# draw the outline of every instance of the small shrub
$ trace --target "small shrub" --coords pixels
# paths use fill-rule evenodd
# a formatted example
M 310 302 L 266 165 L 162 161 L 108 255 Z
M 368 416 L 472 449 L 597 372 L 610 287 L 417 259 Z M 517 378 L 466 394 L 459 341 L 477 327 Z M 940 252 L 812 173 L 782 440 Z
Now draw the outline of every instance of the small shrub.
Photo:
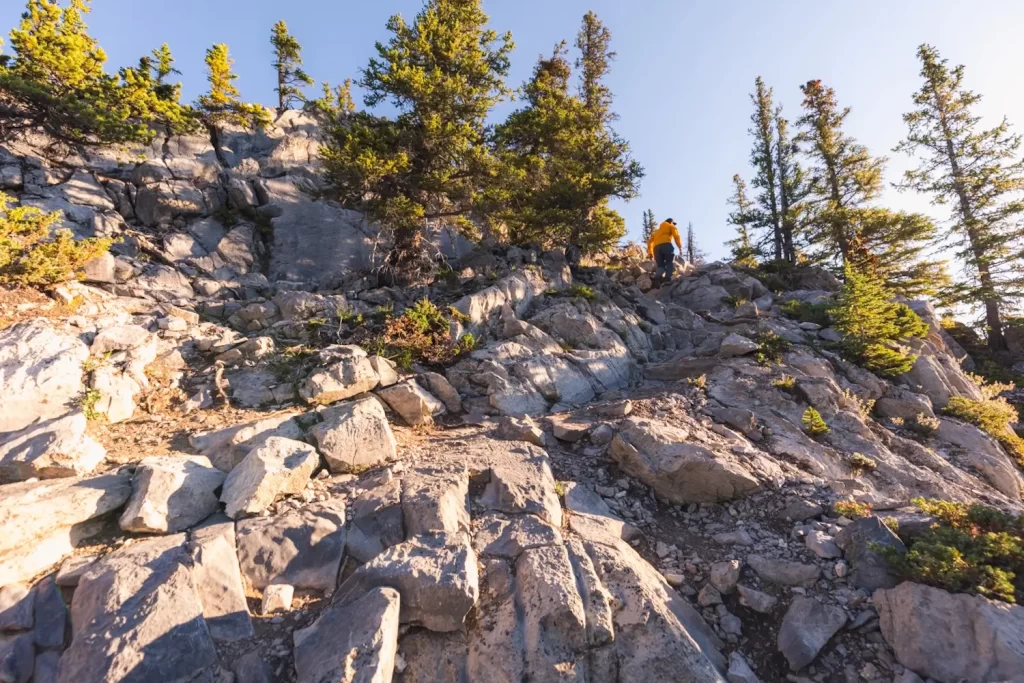
M 86 418 L 90 421 L 100 420 L 103 417 L 102 413 L 98 412 L 96 408 L 97 404 L 102 399 L 102 394 L 98 389 L 88 389 L 79 397 L 78 404 Z
M 808 407 L 804 413 L 802 419 L 802 424 L 805 432 L 812 437 L 817 437 L 827 434 L 831 431 L 819 412 L 812 407 Z
M 364 324 L 364 318 L 363 314 L 359 313 L 358 314 L 351 310 L 339 309 L 337 315 L 340 322 L 353 326 L 358 326 Z
M 849 501 L 838 501 L 833 506 L 834 513 L 846 518 L 853 520 L 869 517 L 873 511 L 871 504 L 867 503 L 861 503 L 851 500 Z
M 1015 382 L 1008 382 L 990 381 L 982 375 L 970 373 L 966 373 L 969 378 L 978 385 L 983 395 L 987 399 L 995 399 L 1005 392 L 1012 391 L 1016 388 Z
M 383 332 L 377 339 L 368 341 L 369 347 L 395 362 L 402 370 L 408 370 L 417 362 L 439 365 L 449 364 L 458 357 L 476 350 L 477 341 L 472 334 L 463 335 L 457 343 L 453 343 L 450 330 L 451 320 L 451 309 L 443 311 L 429 299 L 424 297 L 405 310 L 401 316 L 386 318 Z
M 811 322 L 819 325 L 826 328 L 832 324 L 832 319 L 829 312 L 832 305 L 825 303 L 813 304 L 813 303 L 797 301 L 796 299 L 785 302 L 781 307 L 783 314 L 792 319 L 802 322 Z
M 772 380 L 772 386 L 788 393 L 792 393 L 795 391 L 796 379 L 790 375 L 783 375 L 776 379 Z
M 964 397 L 956 396 L 951 398 L 943 412 L 947 414 L 975 425 L 1000 442 L 1022 467 L 1024 467 L 1024 440 L 1011 429 L 1010 425 L 1018 420 L 1017 410 L 1004 398 L 994 398 L 981 401 L 977 401 Z
M 877 463 L 875 460 L 860 453 L 853 453 L 849 459 L 849 463 L 854 472 L 859 475 L 864 472 L 870 472 L 877 469 Z
M 740 297 L 736 297 L 732 295 L 727 295 L 723 300 L 726 304 L 734 308 L 738 308 L 743 305 L 750 302 L 746 298 Z
M 895 416 L 890 418 L 889 417 L 890 424 L 896 427 L 900 427 L 900 428 L 905 426 L 905 419 L 901 417 Z
M 783 359 L 783 354 L 791 348 L 790 342 L 780 336 L 776 333 L 770 330 L 759 333 L 756 339 L 758 347 L 754 354 L 755 358 L 759 364 L 767 366 L 768 365 L 781 363 Z
M 854 408 L 863 419 L 867 419 L 871 414 L 874 408 L 875 402 L 873 399 L 863 399 L 850 389 L 844 389 L 843 394 L 847 404 Z
M 573 284 L 568 291 L 568 295 L 574 298 L 581 298 L 587 301 L 593 301 L 596 297 L 596 295 L 592 288 L 586 285 L 580 284 Z
M 556 481 L 554 485 L 554 491 L 560 498 L 564 498 L 567 490 L 565 482 L 560 481 Z
M 905 556 L 888 549 L 881 550 L 897 572 L 906 579 L 938 587 L 953 592 L 965 592 L 1013 603 L 1024 600 L 1024 522 L 1021 518 L 984 505 L 919 499 L 912 501 L 921 511 L 937 518 L 939 522 L 911 543 Z
M 14 199 L 0 191 L 0 285 L 21 285 L 45 289 L 81 277 L 86 264 L 109 250 L 113 240 L 105 239 L 89 239 L 76 241 L 69 230 L 63 229 L 53 232 L 53 228 L 63 219 L 60 211 L 47 213 L 33 207 L 23 206 L 13 206 Z
M 900 527 L 899 520 L 895 517 L 885 517 L 880 521 L 894 534 L 898 536 L 899 535 Z
M 913 418 L 907 425 L 909 429 L 918 434 L 926 437 L 930 436 L 939 429 L 941 423 L 938 418 L 929 416 L 925 414 L 921 413 Z
M 687 382 L 689 385 L 701 390 L 706 389 L 707 381 L 707 376 L 703 374 L 698 377 L 694 378 L 688 378 Z

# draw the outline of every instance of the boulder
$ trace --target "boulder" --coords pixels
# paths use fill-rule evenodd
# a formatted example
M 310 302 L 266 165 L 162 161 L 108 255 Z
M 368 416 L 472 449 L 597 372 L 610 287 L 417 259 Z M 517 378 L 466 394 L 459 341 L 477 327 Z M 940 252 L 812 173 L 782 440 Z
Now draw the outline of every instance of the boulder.
M 419 467 L 404 474 L 402 478 L 402 509 L 406 536 L 410 539 L 420 535 L 437 533 L 456 534 L 470 531 L 470 518 L 468 504 L 469 482 L 468 472 L 463 464 L 449 466 Z
M 26 633 L 7 637 L 0 637 L 0 680 L 16 683 L 28 683 L 33 676 L 35 660 L 34 655 L 33 638 L 31 634 Z
M 376 393 L 410 426 L 432 423 L 434 417 L 446 412 L 445 404 L 422 388 L 416 380 L 412 379 L 384 388 L 378 389 Z
M 829 639 L 846 624 L 847 616 L 843 608 L 833 605 L 826 605 L 810 597 L 798 596 L 792 603 L 783 620 L 777 640 L 778 648 L 786 658 L 792 671 L 797 671 L 812 663 Z
M 324 422 L 316 425 L 309 433 L 324 457 L 332 473 L 357 473 L 395 459 L 397 452 L 397 444 L 382 406 L 376 399 L 370 397 L 333 407 L 323 412 Z
M 531 513 L 556 526 L 562 526 L 562 511 L 547 453 L 541 449 L 525 443 L 483 440 L 469 443 L 464 452 L 472 470 L 482 472 L 479 481 L 485 485 L 478 502 L 487 509 L 509 513 Z
M 189 437 L 190 445 L 202 454 L 208 457 L 214 466 L 226 473 L 230 471 L 245 458 L 249 452 L 265 443 L 270 437 L 280 437 L 297 440 L 302 440 L 303 430 L 293 414 L 281 414 L 273 417 L 245 423 L 222 429 L 194 434 Z
M 351 349 L 348 354 L 337 356 L 333 364 L 315 371 L 300 385 L 299 394 L 310 403 L 322 405 L 334 403 L 374 389 L 380 382 L 380 378 L 370 361 L 359 347 L 331 347 L 321 352 L 321 356 L 333 350 L 344 349 Z
M 13 583 L 0 587 L 0 632 L 19 631 L 30 630 L 33 625 L 33 611 L 35 594 L 29 585 L 24 583 Z
M 232 667 L 232 672 L 235 677 L 235 683 L 274 683 L 273 673 L 267 663 L 266 663 L 258 650 L 252 650 L 237 660 Z
M 36 422 L 19 431 L 0 434 L 0 478 L 16 481 L 34 478 L 44 479 L 80 476 L 91 473 L 105 458 L 106 449 L 86 434 L 87 417 L 77 409 L 60 417 Z
M 254 631 L 248 610 L 236 548 L 235 524 L 223 515 L 215 515 L 202 525 L 191 532 L 189 547 L 194 565 L 194 575 L 205 621 L 213 638 L 222 641 L 236 641 L 253 637 Z
M 756 675 L 747 662 L 738 652 L 733 652 L 730 656 L 727 677 L 729 683 L 760 683 L 760 679 Z
M 1018 680 L 1024 671 L 1024 607 L 989 600 L 983 597 L 964 594 L 951 594 L 940 589 L 908 582 L 891 589 L 881 589 L 874 592 L 873 601 L 878 612 L 882 634 L 894 651 L 899 663 L 921 675 L 943 683 L 953 683 L 965 680 L 981 683 Z
M 174 533 L 185 530 L 197 524 L 217 510 L 218 498 L 215 491 L 224 483 L 225 475 L 211 464 L 209 459 L 203 456 L 156 456 L 143 459 L 136 468 L 131 499 L 120 519 L 122 530 L 141 533 Z
M 870 592 L 882 588 L 895 588 L 899 583 L 899 577 L 892 569 L 889 563 L 876 549 L 883 548 L 890 548 L 901 554 L 906 552 L 906 548 L 902 541 L 876 516 L 870 516 L 855 521 L 840 532 L 836 538 L 837 542 L 844 551 L 847 559 L 852 565 L 853 569 L 849 579 L 852 585 Z
M 132 489 L 130 472 L 121 471 L 90 478 L 70 478 L 5 485 L 0 488 L 0 526 L 6 531 L 0 539 L 0 586 L 26 580 L 62 561 L 83 540 L 100 532 L 103 525 L 89 522 L 119 508 L 128 500 Z
M 424 372 L 420 377 L 425 381 L 430 392 L 442 401 L 449 412 L 456 414 L 462 412 L 462 401 L 459 393 L 444 376 L 434 372 Z
M 819 530 L 810 530 L 805 537 L 805 546 L 818 557 L 822 559 L 832 559 L 841 558 L 843 554 L 833 537 Z
M 499 439 L 514 441 L 524 441 L 543 448 L 546 444 L 544 431 L 529 417 L 518 418 L 506 415 L 499 420 L 495 435 Z
M 65 634 L 68 623 L 68 612 L 60 589 L 52 576 L 47 576 L 34 587 L 34 618 L 33 637 L 37 648 L 62 648 L 65 641 Z
M 3 397 L 4 410 L 0 412 L 0 444 L 9 439 L 5 432 L 16 432 L 38 421 L 48 421 L 64 415 L 85 389 L 82 380 L 82 365 L 89 355 L 88 347 L 77 336 L 57 331 L 49 322 L 39 319 L 20 323 L 0 331 L 0 393 Z
M 309 627 L 294 632 L 295 665 L 298 683 L 390 683 L 395 668 L 401 599 L 398 590 L 382 587 L 369 590 L 346 606 L 332 605 Z
M 499 557 L 515 561 L 524 551 L 534 548 L 562 544 L 563 538 L 559 530 L 533 515 L 507 515 L 500 513 L 488 513 L 475 519 L 474 547 L 477 553 L 484 557 Z
M 764 580 L 778 585 L 812 587 L 820 576 L 820 570 L 817 566 L 782 560 L 769 559 L 758 555 L 750 555 L 747 559 L 747 564 Z
M 620 431 L 611 444 L 609 454 L 628 473 L 652 487 L 660 498 L 674 504 L 716 502 L 734 499 L 758 491 L 762 482 L 732 452 L 715 452 L 687 441 L 689 434 L 687 430 L 654 420 L 629 418 L 622 422 Z
M 319 464 L 319 456 L 313 447 L 302 442 L 278 437 L 270 437 L 260 446 L 249 453 L 242 462 L 229 473 L 224 483 L 221 500 L 225 505 L 226 514 L 233 519 L 240 516 L 257 514 L 268 508 L 279 496 L 301 494 L 306 487 L 313 472 Z
M 731 333 L 722 341 L 718 352 L 721 357 L 728 358 L 747 355 L 752 353 L 758 349 L 758 344 L 752 340 L 735 333 Z
M 351 517 L 346 546 L 346 552 L 358 561 L 365 563 L 377 556 L 385 549 L 404 541 L 405 537 L 403 517 L 401 480 L 394 478 L 389 470 L 385 470 L 375 481 L 360 483 L 367 489 L 351 502 Z
M 422 536 L 389 548 L 372 560 L 358 568 L 338 589 L 334 602 L 339 606 L 350 605 L 373 588 L 384 587 L 394 588 L 401 596 L 401 623 L 417 623 L 432 631 L 445 632 L 463 630 L 466 617 L 479 598 L 478 572 L 476 554 L 465 535 L 453 536 L 442 534 L 433 536 Z
M 778 602 L 777 598 L 767 594 L 739 584 L 737 588 L 740 604 L 753 610 L 761 614 L 770 614 L 774 609 Z
M 202 604 L 196 591 L 191 558 L 184 544 L 184 534 L 141 541 L 115 551 L 96 564 L 82 578 L 72 604 L 73 639 L 70 646 L 61 658 L 58 683 L 101 683 L 107 681 L 177 681 L 194 680 L 209 672 L 216 664 L 217 654 L 202 612 Z
M 298 588 L 330 593 L 336 586 L 338 574 L 345 547 L 345 506 L 343 500 L 334 499 L 274 517 L 251 518 L 238 521 L 236 525 L 236 540 L 238 557 L 242 573 L 254 588 L 261 590 L 274 583 L 288 584 Z
M 739 560 L 732 560 L 715 563 L 711 566 L 710 575 L 710 583 L 721 593 L 727 595 L 733 593 L 736 589 L 739 580 L 741 569 L 741 564 Z

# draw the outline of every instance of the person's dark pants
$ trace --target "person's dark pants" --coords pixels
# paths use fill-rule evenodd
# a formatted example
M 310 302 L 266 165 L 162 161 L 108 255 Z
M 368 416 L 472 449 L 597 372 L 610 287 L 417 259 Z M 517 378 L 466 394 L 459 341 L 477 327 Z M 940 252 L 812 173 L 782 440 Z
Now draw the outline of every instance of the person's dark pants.
M 675 266 L 674 261 L 675 250 L 671 243 L 664 243 L 655 246 L 654 253 L 657 268 L 656 277 L 664 283 L 672 279 L 674 275 Z

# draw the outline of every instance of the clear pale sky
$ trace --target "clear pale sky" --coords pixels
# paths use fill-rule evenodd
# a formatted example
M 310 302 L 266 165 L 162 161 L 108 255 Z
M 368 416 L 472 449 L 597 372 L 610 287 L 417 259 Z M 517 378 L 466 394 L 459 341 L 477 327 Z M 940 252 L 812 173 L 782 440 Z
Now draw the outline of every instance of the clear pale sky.
M 901 117 L 919 83 L 915 49 L 922 42 L 933 43 L 950 62 L 967 64 L 967 86 L 985 95 L 980 112 L 992 123 L 1005 114 L 1024 131 L 1024 64 L 1019 33 L 1024 25 L 1024 3 L 1019 0 L 860 0 L 850 3 L 804 0 L 483 0 L 494 29 L 511 31 L 517 45 L 509 82 L 516 88 L 528 77 L 538 56 L 562 39 L 573 40 L 584 12 L 593 8 L 611 29 L 618 57 L 610 79 L 620 119 L 616 125 L 646 169 L 641 199 L 618 206 L 635 238 L 643 209 L 651 208 L 659 219 L 672 216 L 681 224 L 693 221 L 702 247 L 714 257 L 726 254 L 722 241 L 733 237 L 727 219 L 732 174 L 740 172 L 749 178 L 749 93 L 756 75 L 762 75 L 793 120 L 799 115 L 799 85 L 815 77 L 835 88 L 840 102 L 853 108 L 847 129 L 873 152 L 891 157 L 886 180 L 896 181 L 909 160 L 890 151 L 905 133 Z M 208 45 L 227 42 L 240 77 L 238 84 L 246 100 L 274 103 L 269 37 L 272 23 L 283 18 L 303 45 L 307 71 L 318 81 L 356 77 L 372 53 L 374 41 L 386 39 L 385 21 L 394 12 L 412 18 L 421 6 L 420 0 L 96 0 L 86 22 L 107 53 L 112 71 L 168 41 L 182 71 L 185 97 L 191 101 L 204 88 L 203 57 Z M 5 33 L 18 22 L 23 0 L 0 1 L 0 29 Z M 932 211 L 926 199 L 889 192 L 885 200 L 894 207 Z M 499 116 L 516 105 L 505 104 Z

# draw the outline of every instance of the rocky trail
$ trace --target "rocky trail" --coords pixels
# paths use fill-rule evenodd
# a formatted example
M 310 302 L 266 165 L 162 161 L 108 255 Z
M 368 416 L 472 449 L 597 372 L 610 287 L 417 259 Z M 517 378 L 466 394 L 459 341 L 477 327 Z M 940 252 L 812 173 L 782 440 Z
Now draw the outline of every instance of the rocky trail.
M 362 273 L 373 263 L 376 236 L 355 215 L 317 197 L 316 121 L 290 111 L 268 133 L 223 135 L 218 150 L 201 138 L 172 139 L 132 153 L 106 151 L 54 168 L 26 148 L 0 151 L 0 186 L 32 205 L 61 210 L 79 234 L 119 236 L 112 254 L 91 264 L 86 281 L 57 289 L 56 299 L 4 292 L 0 310 L 0 682 L 215 681 L 219 683 L 381 681 L 419 682 L 834 681 L 1024 681 L 1024 608 L 898 580 L 878 546 L 897 548 L 933 522 L 909 503 L 915 496 L 979 502 L 1020 513 L 1022 474 L 1000 444 L 977 428 L 940 413 L 952 396 L 982 397 L 960 364 L 969 361 L 923 301 L 911 304 L 931 327 L 912 371 L 890 383 L 830 351 L 837 331 L 784 316 L 782 303 L 830 301 L 839 285 L 827 274 L 809 269 L 788 291 L 770 291 L 760 280 L 719 263 L 688 270 L 670 287 L 651 289 L 650 265 L 624 257 L 571 274 L 560 254 L 465 245 L 442 231 L 433 242 L 454 268 L 431 286 L 383 288 Z M 452 308 L 452 343 L 471 334 L 476 346 L 445 366 L 398 366 L 363 340 L 371 320 L 401 313 L 424 296 Z M 812 438 L 801 425 L 807 407 L 816 408 L 831 431 Z M 853 521 L 834 509 L 839 500 L 872 505 L 874 514 Z M 920 415 L 937 426 L 924 434 L 907 426 Z

